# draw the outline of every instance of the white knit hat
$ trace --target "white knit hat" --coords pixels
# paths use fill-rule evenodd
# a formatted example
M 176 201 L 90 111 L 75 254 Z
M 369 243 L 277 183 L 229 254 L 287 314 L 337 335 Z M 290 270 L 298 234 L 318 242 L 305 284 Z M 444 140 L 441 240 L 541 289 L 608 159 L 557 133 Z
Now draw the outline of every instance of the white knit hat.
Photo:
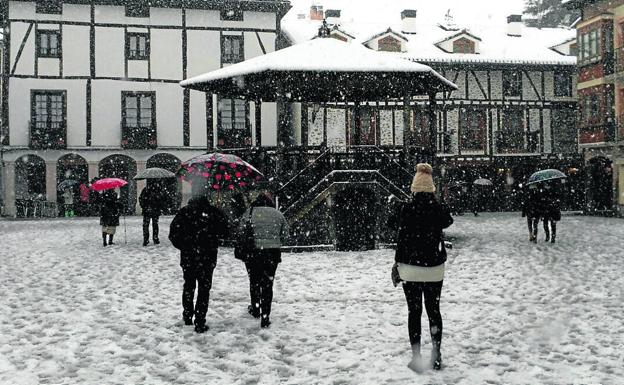
M 424 192 L 433 193 L 436 191 L 432 176 L 433 170 L 431 165 L 427 163 L 419 163 L 416 167 L 416 175 L 415 175 L 410 189 L 412 193 Z

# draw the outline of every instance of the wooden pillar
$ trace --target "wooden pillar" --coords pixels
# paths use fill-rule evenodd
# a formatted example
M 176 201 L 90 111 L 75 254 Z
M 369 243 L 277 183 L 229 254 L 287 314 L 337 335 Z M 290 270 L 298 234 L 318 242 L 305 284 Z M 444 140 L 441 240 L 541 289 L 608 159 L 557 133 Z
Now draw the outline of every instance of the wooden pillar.
M 353 120 L 354 121 L 351 145 L 356 146 L 361 145 L 361 113 L 360 102 L 356 101 L 354 105 Z
M 430 139 L 429 142 L 429 148 L 430 154 L 432 158 L 432 166 L 436 162 L 437 148 L 437 128 L 436 105 L 436 92 L 430 92 L 428 96 L 429 96 L 428 110 L 429 130 Z
M 308 145 L 309 143 L 309 139 L 308 116 L 308 104 L 306 103 L 302 103 L 301 106 L 301 144 L 305 149 Z
M 256 144 L 257 148 L 262 146 L 262 116 L 261 114 L 262 110 L 261 105 L 262 107 L 262 101 L 258 99 L 258 100 L 255 101 L 255 136 Z
M 407 92 L 403 99 L 403 127 L 404 133 L 403 137 L 405 158 L 409 165 L 414 165 L 412 157 L 413 137 L 411 125 L 410 123 L 411 119 L 410 115 L 411 113 L 411 97 Z

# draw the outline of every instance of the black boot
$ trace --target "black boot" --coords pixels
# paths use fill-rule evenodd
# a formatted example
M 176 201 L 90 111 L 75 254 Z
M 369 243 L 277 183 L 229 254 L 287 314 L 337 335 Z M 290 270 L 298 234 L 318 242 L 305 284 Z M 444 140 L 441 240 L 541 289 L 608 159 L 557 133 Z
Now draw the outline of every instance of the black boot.
M 271 324 L 270 320 L 268 316 L 262 315 L 261 320 L 261 328 L 269 328 Z
M 440 343 L 438 342 L 433 342 L 433 347 L 432 351 L 431 360 L 432 368 L 435 370 L 441 370 L 442 365 L 442 361 L 440 349 Z
M 205 332 L 209 330 L 209 328 L 206 324 L 198 323 L 196 324 L 195 325 L 195 332 L 200 334 Z
M 112 245 L 114 244 L 113 241 L 113 234 L 109 234 L 108 243 L 108 245 Z
M 158 238 L 156 237 L 154 238 L 153 239 L 153 243 L 156 245 L 160 244 L 160 242 Z
M 106 233 L 102 233 L 103 245 L 105 247 L 107 246 L 106 235 L 107 235 Z
M 143 246 L 147 246 L 149 244 L 149 240 L 148 239 L 144 239 L 143 242 Z
M 417 373 L 421 373 L 425 371 L 426 367 L 422 359 L 420 351 L 420 343 L 416 343 L 411 346 L 412 353 L 412 357 L 411 361 L 407 365 L 410 369 Z

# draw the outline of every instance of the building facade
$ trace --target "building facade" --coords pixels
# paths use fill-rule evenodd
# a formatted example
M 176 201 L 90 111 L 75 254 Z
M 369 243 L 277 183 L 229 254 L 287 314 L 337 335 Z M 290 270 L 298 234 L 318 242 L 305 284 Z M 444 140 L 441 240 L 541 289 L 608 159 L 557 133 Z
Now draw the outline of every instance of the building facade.
M 57 185 L 66 178 L 85 183 L 95 177 L 121 177 L 128 180 L 145 167 L 158 166 L 175 170 L 180 162 L 216 146 L 251 145 L 255 110 L 253 104 L 240 100 L 220 100 L 213 96 L 182 89 L 178 84 L 181 80 L 275 50 L 281 43 L 280 20 L 290 7 L 287 1 L 120 1 L 42 0 L 38 1 L 2 1 L 0 13 L 4 34 L 1 131 L 2 135 L 4 212 L 9 215 L 28 216 L 61 202 Z M 134 212 L 137 194 L 144 184 L 132 182 L 121 190 L 128 213 Z M 274 126 L 278 112 L 275 104 L 263 103 L 260 112 L 264 128 Z M 178 200 L 191 194 L 190 186 L 172 181 Z M 262 145 L 276 145 L 275 129 L 262 132 Z
M 624 1 L 605 1 L 571 0 L 566 2 L 566 6 L 582 9 L 582 19 L 577 25 L 578 55 L 578 81 L 577 85 L 579 97 L 579 144 L 583 151 L 588 173 L 588 187 L 587 192 L 588 210 L 595 212 L 613 213 L 621 216 L 624 212 L 624 145 L 622 141 L 624 132 Z

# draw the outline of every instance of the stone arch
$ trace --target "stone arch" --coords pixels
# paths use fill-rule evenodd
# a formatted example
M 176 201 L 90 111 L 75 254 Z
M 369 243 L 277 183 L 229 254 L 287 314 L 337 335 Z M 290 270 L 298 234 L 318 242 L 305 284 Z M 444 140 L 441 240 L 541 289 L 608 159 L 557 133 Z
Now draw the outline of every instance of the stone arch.
M 598 211 L 611 210 L 613 207 L 613 169 L 611 160 L 603 156 L 597 156 L 592 158 L 588 162 L 588 175 L 589 179 L 588 184 L 588 198 L 590 207 L 589 208 L 594 211 Z
M 83 215 L 87 212 L 87 202 L 81 201 L 80 186 L 82 184 L 88 184 L 88 162 L 81 156 L 74 153 L 68 153 L 57 160 L 57 174 L 56 178 L 57 186 L 64 181 L 69 180 L 75 180 L 77 183 L 68 188 L 57 191 L 57 205 L 59 208 L 59 213 L 60 215 L 65 202 L 64 195 L 67 190 L 73 194 L 73 207 L 72 211 L 76 214 Z
M 35 210 L 37 206 L 36 201 L 46 201 L 46 165 L 44 160 L 39 156 L 32 154 L 27 154 L 17 159 L 15 163 L 15 195 L 16 217 L 28 217 L 36 215 Z
M 99 178 L 107 178 L 111 177 L 124 179 L 129 183 L 120 189 L 120 200 L 124 205 L 126 214 L 130 215 L 134 214 L 136 202 L 136 182 L 132 179 L 137 171 L 136 161 L 132 158 L 126 155 L 120 154 L 114 154 L 102 159 L 99 163 Z
M 177 178 L 168 178 L 170 179 L 154 180 L 148 180 L 147 184 L 155 183 L 161 186 L 169 198 L 165 206 L 164 214 L 173 214 L 179 209 L 182 201 L 182 186 L 181 181 Z M 159 153 L 149 158 L 146 163 L 146 168 L 158 167 L 176 173 L 180 167 L 181 162 L 182 161 L 175 156 L 167 153 Z

